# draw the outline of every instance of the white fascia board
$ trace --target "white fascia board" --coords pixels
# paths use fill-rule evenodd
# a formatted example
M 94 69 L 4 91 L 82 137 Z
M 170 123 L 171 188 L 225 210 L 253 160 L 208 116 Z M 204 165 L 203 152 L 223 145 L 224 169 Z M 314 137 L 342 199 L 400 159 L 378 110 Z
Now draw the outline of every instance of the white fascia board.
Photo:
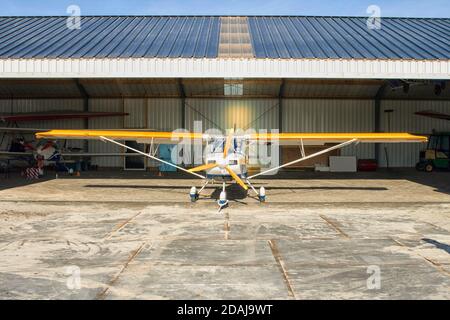
M 131 58 L 127 59 L 0 59 L 0 78 L 323 78 L 346 79 L 450 79 L 450 60 L 362 60 L 340 59 L 194 59 Z

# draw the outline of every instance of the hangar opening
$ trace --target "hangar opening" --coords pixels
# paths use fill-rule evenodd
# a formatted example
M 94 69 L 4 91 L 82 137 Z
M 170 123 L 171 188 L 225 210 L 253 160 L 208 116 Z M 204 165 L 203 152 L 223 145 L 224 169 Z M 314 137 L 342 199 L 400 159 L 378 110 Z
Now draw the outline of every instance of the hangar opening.
M 13 140 L 22 137 L 28 141 L 34 140 L 34 129 L 117 129 L 171 131 L 179 129 L 194 130 L 195 121 L 201 122 L 203 130 L 214 128 L 225 130 L 235 126 L 242 129 L 276 129 L 283 133 L 296 132 L 330 133 L 345 132 L 405 132 L 421 135 L 450 131 L 449 121 L 444 118 L 450 114 L 449 66 L 450 52 L 448 46 L 449 19 L 384 18 L 380 29 L 369 29 L 365 17 L 314 17 L 114 16 L 82 16 L 79 30 L 68 28 L 65 17 L 0 17 L 0 113 L 3 117 L 2 152 L 9 153 Z M 379 167 L 415 167 L 425 146 L 421 144 L 357 144 L 300 164 L 296 168 L 329 168 L 329 155 L 375 161 Z M 126 154 L 123 148 L 98 141 L 67 140 L 60 148 L 95 154 L 84 159 L 92 167 L 134 170 L 170 170 L 155 161 Z M 78 113 L 116 113 L 110 116 L 90 116 L 48 120 L 33 119 L 33 114 Z M 299 157 L 301 151 L 298 146 L 281 147 L 282 163 Z M 133 146 L 167 159 L 172 151 L 168 145 L 152 151 L 148 145 Z M 14 115 L 30 116 L 29 120 L 8 121 Z M 307 146 L 306 154 L 317 151 L 321 147 Z

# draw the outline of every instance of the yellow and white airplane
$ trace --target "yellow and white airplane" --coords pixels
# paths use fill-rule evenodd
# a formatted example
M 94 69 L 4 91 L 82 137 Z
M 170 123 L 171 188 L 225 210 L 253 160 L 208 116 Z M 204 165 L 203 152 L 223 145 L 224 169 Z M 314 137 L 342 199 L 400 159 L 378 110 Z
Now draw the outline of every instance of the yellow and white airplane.
M 414 135 L 406 133 L 257 133 L 243 134 L 231 129 L 228 135 L 212 135 L 204 133 L 176 132 L 159 132 L 112 130 L 52 130 L 47 132 L 40 132 L 36 134 L 36 138 L 59 139 L 97 139 L 115 144 L 152 159 L 173 167 L 204 180 L 203 186 L 199 189 L 192 187 L 189 194 L 192 201 L 196 201 L 201 193 L 208 184 L 221 183 L 223 188 L 218 203 L 221 208 L 228 204 L 227 196 L 225 191 L 226 181 L 234 181 L 247 191 L 250 187 L 258 197 L 261 202 L 265 202 L 265 190 L 262 186 L 258 192 L 250 181 L 259 176 L 275 172 L 280 169 L 352 144 L 361 143 L 396 143 L 427 142 L 427 137 Z M 184 168 L 141 151 L 135 149 L 117 141 L 132 140 L 138 143 L 157 144 L 176 144 L 182 141 L 200 141 L 206 148 L 203 165 L 190 169 Z M 300 147 L 301 157 L 296 160 L 264 170 L 252 176 L 248 176 L 248 146 L 252 143 L 266 144 L 275 143 L 282 145 L 296 145 Z M 306 155 L 304 145 L 326 145 L 331 144 L 333 145 L 315 154 Z M 204 171 L 206 175 L 198 174 Z

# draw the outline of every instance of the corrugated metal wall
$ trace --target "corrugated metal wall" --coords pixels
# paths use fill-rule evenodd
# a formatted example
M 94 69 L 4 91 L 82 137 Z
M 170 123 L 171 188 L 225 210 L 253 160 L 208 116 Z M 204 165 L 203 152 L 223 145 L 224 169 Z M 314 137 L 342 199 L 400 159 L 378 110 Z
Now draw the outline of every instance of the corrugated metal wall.
M 278 99 L 200 99 L 196 99 L 186 99 L 186 128 L 191 131 L 199 131 L 198 127 L 194 127 L 194 122 L 199 121 L 202 123 L 202 130 L 214 129 L 224 133 L 236 125 L 237 129 L 247 130 L 248 129 L 254 130 L 263 129 L 278 129 Z
M 130 99 L 124 99 L 124 112 L 130 114 L 124 118 L 124 128 L 136 129 L 141 128 L 145 128 L 157 130 L 166 130 L 171 131 L 181 127 L 181 100 L 175 98 L 171 99 L 155 98 L 150 99 L 144 98 L 139 99 L 135 98 Z
M 91 99 L 89 105 L 90 111 L 97 112 L 104 112 L 108 111 L 113 112 L 122 112 L 124 109 L 124 100 L 120 99 Z M 105 118 L 97 118 L 89 119 L 89 129 L 120 129 L 124 127 L 124 117 L 107 117 Z M 89 141 L 89 152 L 98 153 L 110 152 L 115 153 L 124 152 L 121 147 L 100 141 Z M 92 159 L 92 163 L 101 167 L 123 167 L 123 158 L 119 157 L 97 157 Z
M 137 129 L 142 128 L 146 128 L 146 121 L 147 103 L 147 99 L 124 99 L 124 112 L 130 114 L 124 118 L 124 128 Z
M 282 102 L 284 107 L 283 120 L 283 132 L 334 132 L 347 131 L 351 132 L 374 131 L 374 102 L 370 100 L 324 99 L 286 99 Z M 194 120 L 202 121 L 204 130 L 216 127 L 224 129 L 230 128 L 235 124 L 240 128 L 269 129 L 278 127 L 278 99 L 186 99 L 186 127 L 192 131 Z M 94 99 L 90 100 L 90 111 L 124 111 L 129 113 L 129 117 L 98 118 L 89 120 L 89 127 L 93 129 L 110 128 L 146 128 L 158 130 L 173 130 L 181 127 L 181 100 L 176 98 L 166 99 Z M 415 101 L 385 100 L 382 104 L 382 110 L 393 109 L 390 131 L 402 131 L 414 133 L 428 134 L 434 129 L 442 131 L 450 131 L 450 122 L 442 120 L 428 118 L 414 115 L 415 111 L 428 110 L 450 114 L 450 101 Z M 60 110 L 83 110 L 83 101 L 79 99 L 17 99 L 13 100 L 0 100 L 0 113 L 18 113 Z M 392 144 L 387 146 L 391 167 L 413 167 L 418 160 L 419 150 L 425 147 L 417 144 Z M 83 128 L 83 120 L 65 120 L 22 123 L 21 127 L 66 128 Z M 355 155 L 359 158 L 374 158 L 374 146 L 369 143 L 343 149 L 343 155 Z M 121 152 L 120 148 L 98 141 L 89 141 L 89 152 Z M 93 163 L 103 167 L 123 167 L 123 159 L 117 158 L 93 158 Z M 387 114 L 382 114 L 382 129 L 387 131 Z M 82 147 L 82 141 L 70 141 L 69 146 Z M 384 152 L 382 148 L 381 165 L 385 165 Z
M 352 100 L 314 99 L 286 99 L 283 103 L 283 132 L 372 132 L 374 129 L 374 102 L 370 100 Z M 371 144 L 360 144 L 356 146 L 351 146 L 343 149 L 341 155 L 355 155 L 359 158 L 374 158 L 374 146 Z
M 43 112 L 56 111 L 83 111 L 83 101 L 79 99 L 0 99 L 0 114 L 25 113 Z M 77 119 L 73 119 L 69 120 L 44 121 L 22 122 L 18 125 L 23 128 L 43 128 L 54 129 L 58 128 L 63 129 L 74 129 L 83 127 L 83 120 Z M 67 141 L 67 147 L 82 147 L 83 145 L 82 141 L 77 140 Z M 10 142 L 10 137 L 7 137 L 0 146 L 1 150 L 6 150 Z M 25 138 L 30 141 L 34 140 L 34 134 L 25 134 Z
M 189 130 L 193 130 L 194 121 L 202 121 L 204 130 L 212 128 L 224 130 L 232 128 L 235 124 L 238 128 L 245 129 L 251 128 L 254 129 L 278 129 L 278 99 L 235 99 L 231 100 L 215 99 L 187 99 L 186 118 L 186 126 Z
M 450 121 L 436 119 L 415 115 L 414 113 L 418 111 L 431 110 L 442 113 L 450 114 L 450 101 L 431 101 L 411 100 L 407 101 L 391 100 L 384 100 L 381 105 L 382 113 L 382 130 L 388 132 L 401 131 L 422 134 L 430 134 L 433 130 L 450 132 Z M 387 148 L 389 163 L 390 167 L 413 167 L 419 161 L 419 152 L 426 147 L 421 144 L 387 144 L 382 146 Z M 388 115 L 383 111 L 389 109 L 394 110 L 391 114 L 391 128 L 388 128 Z M 386 159 L 384 155 L 384 149 L 382 149 L 381 159 L 381 165 L 386 167 Z
M 80 99 L 64 99 L 60 100 L 56 99 L 15 99 L 11 100 L 0 100 L 0 113 L 4 114 L 13 113 L 32 113 L 39 112 L 62 111 L 83 111 L 83 101 Z M 62 129 L 79 128 L 81 124 L 82 126 L 83 120 L 71 120 L 67 121 L 44 121 L 24 122 L 20 123 L 20 126 L 26 128 L 64 128 Z
M 175 98 L 171 99 L 147 99 L 147 108 L 148 112 L 147 119 L 147 128 L 157 130 L 163 130 L 172 131 L 182 127 L 181 118 L 181 100 Z
M 147 120 L 147 128 L 149 129 L 161 131 L 172 131 L 177 129 L 182 128 L 182 121 L 181 110 L 182 106 L 181 99 L 174 98 L 172 99 L 164 99 L 147 99 L 147 108 L 145 113 Z M 157 167 L 161 164 L 155 160 L 148 159 L 147 164 L 148 167 Z

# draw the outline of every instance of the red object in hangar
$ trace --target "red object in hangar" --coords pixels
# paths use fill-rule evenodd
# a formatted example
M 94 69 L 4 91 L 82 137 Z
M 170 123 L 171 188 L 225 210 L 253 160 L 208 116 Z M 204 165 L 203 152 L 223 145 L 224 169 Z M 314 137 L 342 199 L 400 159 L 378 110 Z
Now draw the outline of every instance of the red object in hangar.
M 377 161 L 376 160 L 368 159 L 362 159 L 358 160 L 358 171 L 376 171 L 378 167 Z

